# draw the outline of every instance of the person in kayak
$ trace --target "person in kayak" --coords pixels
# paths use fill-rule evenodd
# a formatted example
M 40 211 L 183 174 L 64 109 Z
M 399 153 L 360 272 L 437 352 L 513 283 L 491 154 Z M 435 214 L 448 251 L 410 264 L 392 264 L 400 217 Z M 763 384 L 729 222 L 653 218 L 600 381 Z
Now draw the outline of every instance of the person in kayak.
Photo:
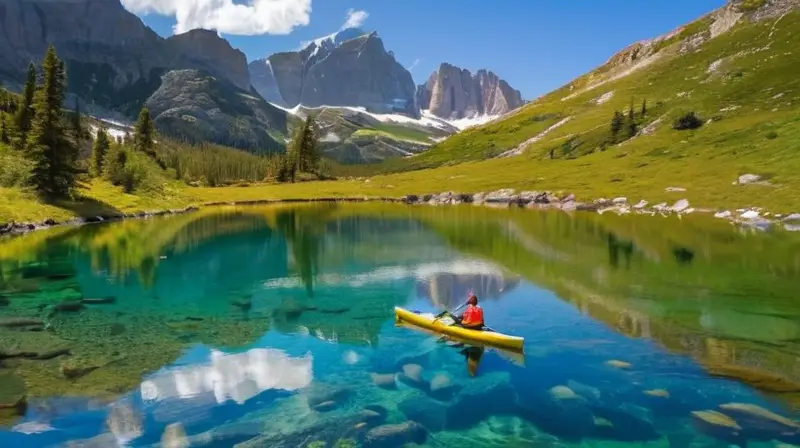
M 468 299 L 465 311 L 459 316 L 454 316 L 455 324 L 461 327 L 471 329 L 482 330 L 484 326 L 484 321 L 483 310 L 478 304 L 478 299 L 475 294 L 471 294 Z

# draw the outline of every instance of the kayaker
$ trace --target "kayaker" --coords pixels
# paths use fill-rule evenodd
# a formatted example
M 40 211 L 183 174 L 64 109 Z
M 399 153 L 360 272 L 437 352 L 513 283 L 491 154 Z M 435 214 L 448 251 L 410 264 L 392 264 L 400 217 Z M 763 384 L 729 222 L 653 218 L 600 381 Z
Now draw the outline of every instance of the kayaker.
M 483 310 L 478 304 L 478 299 L 475 294 L 471 294 L 468 299 L 466 308 L 463 314 L 455 317 L 456 325 L 465 328 L 483 330 L 484 322 Z

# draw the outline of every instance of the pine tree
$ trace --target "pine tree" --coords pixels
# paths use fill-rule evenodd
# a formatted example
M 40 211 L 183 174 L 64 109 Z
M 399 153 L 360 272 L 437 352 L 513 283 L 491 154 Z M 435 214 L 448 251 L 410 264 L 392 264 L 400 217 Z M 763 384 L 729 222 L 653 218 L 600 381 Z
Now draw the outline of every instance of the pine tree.
M 302 172 L 307 172 L 311 173 L 317 171 L 319 161 L 319 157 L 317 148 L 318 144 L 315 127 L 315 121 L 313 117 L 308 116 L 305 121 L 302 130 L 302 138 L 301 149 L 299 153 L 300 158 L 299 163 L 299 170 Z
M 90 172 L 92 176 L 97 177 L 101 176 L 103 172 L 104 163 L 110 147 L 110 143 L 108 135 L 105 128 L 102 128 L 97 131 L 97 135 L 94 142 L 92 150 Z
M 6 144 L 10 143 L 10 139 L 8 126 L 6 121 L 6 117 L 4 113 L 0 113 L 0 143 Z
M 62 121 L 62 112 L 61 107 L 65 97 L 66 75 L 64 64 L 58 59 L 55 49 L 51 44 L 41 64 L 41 83 L 35 91 L 33 105 L 35 112 L 26 144 L 27 155 L 34 163 L 31 181 L 35 188 L 42 194 L 53 196 L 64 196 L 74 188 L 77 171 L 77 148 L 67 137 Z
M 632 98 L 628 112 L 628 117 L 629 121 L 633 121 L 635 119 L 634 106 L 634 102 Z
M 624 125 L 624 116 L 620 111 L 615 111 L 613 117 L 611 121 L 611 127 L 610 125 L 612 136 L 615 142 L 619 133 Z
M 29 63 L 26 81 L 23 92 L 22 98 L 22 102 L 17 109 L 15 117 L 15 126 L 18 134 L 17 137 L 20 147 L 26 143 L 27 136 L 31 129 L 31 122 L 35 113 L 33 106 L 34 98 L 36 91 L 37 74 L 36 67 L 33 63 Z
M 134 136 L 134 145 L 135 149 L 153 157 L 155 156 L 154 147 L 154 131 L 149 111 L 147 108 L 143 108 L 140 113 L 135 127 Z
M 629 118 L 627 122 L 627 134 L 628 138 L 632 138 L 636 135 L 638 131 L 638 127 L 636 122 L 635 119 Z
M 642 103 L 641 110 L 641 116 L 643 117 L 645 116 L 647 112 L 647 108 L 646 99 L 644 99 Z

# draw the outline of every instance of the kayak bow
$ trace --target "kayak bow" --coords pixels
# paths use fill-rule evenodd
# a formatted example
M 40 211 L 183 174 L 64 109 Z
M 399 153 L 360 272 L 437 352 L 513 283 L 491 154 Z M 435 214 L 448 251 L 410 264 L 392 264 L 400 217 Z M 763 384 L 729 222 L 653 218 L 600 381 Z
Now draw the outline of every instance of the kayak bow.
M 416 326 L 434 331 L 441 334 L 452 336 L 469 341 L 473 341 L 491 346 L 519 351 L 523 351 L 524 338 L 515 336 L 507 335 L 495 331 L 483 330 L 474 330 L 446 324 L 431 314 L 418 314 L 400 307 L 395 307 L 396 321 L 409 323 Z

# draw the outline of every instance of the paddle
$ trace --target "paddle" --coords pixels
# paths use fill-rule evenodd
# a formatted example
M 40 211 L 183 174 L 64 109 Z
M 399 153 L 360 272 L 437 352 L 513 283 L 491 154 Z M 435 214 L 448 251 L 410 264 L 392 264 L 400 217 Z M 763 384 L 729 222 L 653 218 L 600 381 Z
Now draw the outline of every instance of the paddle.
M 452 316 L 452 315 L 460 310 L 468 304 L 468 303 L 465 302 L 451 312 L 451 311 L 446 310 L 442 312 L 435 317 L 434 322 L 449 314 Z

